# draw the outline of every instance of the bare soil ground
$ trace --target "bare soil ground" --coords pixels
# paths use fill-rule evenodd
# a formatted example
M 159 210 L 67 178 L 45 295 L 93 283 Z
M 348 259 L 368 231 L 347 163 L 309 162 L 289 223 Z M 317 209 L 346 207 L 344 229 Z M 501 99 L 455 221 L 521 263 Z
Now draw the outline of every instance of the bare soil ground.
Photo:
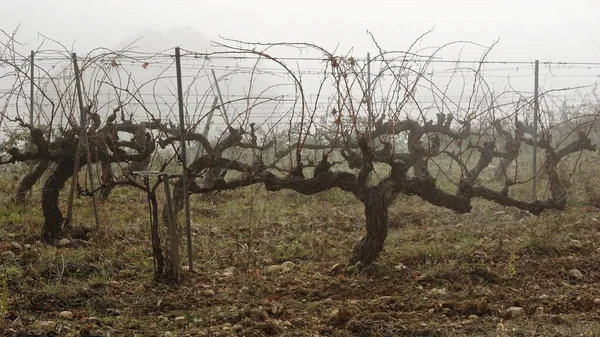
M 268 193 L 258 186 L 210 197 L 194 196 L 192 206 L 195 272 L 184 271 L 185 281 L 177 289 L 151 283 L 153 264 L 150 248 L 148 210 L 135 191 L 117 190 L 109 202 L 100 205 L 101 229 L 86 240 L 71 239 L 69 244 L 59 248 L 41 245 L 38 240 L 42 221 L 37 192 L 26 206 L 11 206 L 5 197 L 0 206 L 0 248 L 3 274 L 7 280 L 8 309 L 3 320 L 4 336 L 456 336 L 600 336 L 600 215 L 595 208 L 574 205 L 563 212 L 549 211 L 537 217 L 482 201 L 475 202 L 472 214 L 461 215 L 427 204 L 416 198 L 399 198 L 390 211 L 390 230 L 386 246 L 376 265 L 362 271 L 344 265 L 361 233 L 364 220 L 361 204 L 340 190 L 304 197 L 293 192 Z M 77 199 L 75 225 L 94 226 L 88 198 Z M 5 181 L 2 190 L 15 191 Z M 184 242 L 180 253 L 185 256 Z

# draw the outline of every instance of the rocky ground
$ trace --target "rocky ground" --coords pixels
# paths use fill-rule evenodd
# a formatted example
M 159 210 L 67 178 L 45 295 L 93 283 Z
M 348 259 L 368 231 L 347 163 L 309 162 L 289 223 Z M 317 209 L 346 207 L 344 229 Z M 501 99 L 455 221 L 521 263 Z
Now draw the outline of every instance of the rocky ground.
M 206 198 L 193 197 L 194 272 L 184 271 L 184 284 L 174 288 L 152 283 L 153 260 L 151 256 L 146 204 L 140 204 L 135 193 L 122 189 L 100 207 L 101 231 L 93 233 L 87 241 L 66 238 L 56 247 L 43 246 L 38 240 L 42 218 L 36 193 L 27 206 L 11 206 L 5 199 L 0 208 L 0 247 L 4 285 L 0 284 L 0 308 L 7 303 L 3 326 L 5 336 L 442 336 L 600 336 L 600 215 L 594 207 L 573 206 L 563 212 L 549 211 L 538 217 L 478 200 L 471 214 L 461 215 L 428 205 L 417 198 L 401 198 L 390 210 L 390 235 L 377 264 L 364 271 L 344 266 L 354 244 L 362 234 L 362 206 L 350 196 L 338 190 L 308 197 L 289 192 L 270 193 L 256 187 Z M 75 225 L 93 225 L 89 199 L 77 199 Z

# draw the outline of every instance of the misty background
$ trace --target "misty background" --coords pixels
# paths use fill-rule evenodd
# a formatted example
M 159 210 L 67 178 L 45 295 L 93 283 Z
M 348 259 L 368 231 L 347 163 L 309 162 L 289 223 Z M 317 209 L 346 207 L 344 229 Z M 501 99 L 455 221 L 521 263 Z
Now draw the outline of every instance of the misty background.
M 226 58 L 195 58 L 192 52 L 205 53 L 219 49 L 211 41 L 224 42 L 223 37 L 253 42 L 309 42 L 322 47 L 336 55 L 352 57 L 363 65 L 369 52 L 372 57 L 378 54 L 377 44 L 385 51 L 408 49 L 418 37 L 431 31 L 414 47 L 425 55 L 452 41 L 468 41 L 479 45 L 460 43 L 442 49 L 426 71 L 431 81 L 447 87 L 447 96 L 460 106 L 467 103 L 462 98 L 472 81 L 469 69 L 476 68 L 486 48 L 496 43 L 481 70 L 492 92 L 499 95 L 498 103 L 510 103 L 533 94 L 533 60 L 540 60 L 540 91 L 557 90 L 547 97 L 543 107 L 559 110 L 594 103 L 595 83 L 600 80 L 600 1 L 261 1 L 1 1 L 3 12 L 2 29 L 9 33 L 18 28 L 16 39 L 22 44 L 17 46 L 24 67 L 31 49 L 61 49 L 46 37 L 58 41 L 81 57 L 100 47 L 116 50 L 127 48 L 137 55 L 135 61 L 116 59 L 121 74 L 127 73 L 139 84 L 163 77 L 139 89 L 139 97 L 162 120 L 177 120 L 174 61 L 169 56 L 177 45 L 184 49 L 183 70 L 188 123 L 201 127 L 216 94 L 211 71 L 215 71 L 225 101 L 236 101 L 225 106 L 230 116 L 243 115 L 253 103 L 250 121 L 266 126 L 278 123 L 284 118 L 292 118 L 296 94 L 289 76 L 273 62 Z M 290 48 L 272 48 L 268 54 L 289 59 L 284 61 L 301 74 L 309 102 L 325 117 L 332 107 L 331 88 L 325 88 L 319 102 L 315 102 L 324 65 L 322 52 Z M 53 76 L 69 76 L 69 59 L 62 63 L 41 53 L 35 66 L 43 67 Z M 116 89 L 105 86 L 99 89 L 99 110 L 105 118 L 115 106 Z M 27 110 L 26 101 L 8 105 L 4 96 L 0 101 L 9 117 Z M 94 93 L 98 85 L 95 71 L 83 70 L 84 84 L 88 93 Z M 435 113 L 435 98 L 425 91 L 419 99 L 428 112 Z M 138 119 L 147 118 L 145 111 L 132 101 L 127 113 Z M 374 105 L 385 99 L 386 88 L 374 88 Z M 0 82 L 0 91 L 9 91 L 14 83 L 5 77 Z M 128 86 L 121 76 L 111 75 L 111 83 L 121 87 Z M 43 112 L 48 106 L 38 105 L 40 123 L 49 122 Z M 216 116 L 212 124 L 221 130 L 225 124 L 222 117 Z M 467 69 L 465 80 L 456 75 L 458 67 Z M 376 73 L 383 65 L 373 61 L 371 73 Z M 262 97 L 263 101 L 237 100 L 249 96 Z M 63 113 L 56 121 L 63 126 L 67 114 Z M 6 119 L 1 127 L 10 129 L 11 125 Z M 508 90 L 519 94 L 500 95 Z M 255 67 L 262 71 L 249 74 Z M 50 90 L 49 97 L 59 97 Z M 44 74 L 35 74 L 42 81 Z
M 149 28 L 164 32 L 174 28 L 190 27 L 209 39 L 221 36 L 252 41 L 269 41 L 312 42 L 330 50 L 337 48 L 343 52 L 353 47 L 356 54 L 375 53 L 370 37 L 366 33 L 367 28 L 375 35 L 381 45 L 392 50 L 405 48 L 424 32 L 435 28 L 426 41 L 431 45 L 438 45 L 455 40 L 469 40 L 486 45 L 499 38 L 501 42 L 497 49 L 489 56 L 493 59 L 524 61 L 538 59 L 546 61 L 594 61 L 600 59 L 600 2 L 596 1 L 354 1 L 262 1 L 258 0 L 218 1 L 155 1 L 108 0 L 104 1 L 50 0 L 2 1 L 2 27 L 9 30 L 20 24 L 20 41 L 36 45 L 38 32 L 69 45 L 73 43 L 75 52 L 84 53 L 99 46 L 110 47 Z M 194 41 L 184 41 L 173 37 L 172 44 L 199 51 Z

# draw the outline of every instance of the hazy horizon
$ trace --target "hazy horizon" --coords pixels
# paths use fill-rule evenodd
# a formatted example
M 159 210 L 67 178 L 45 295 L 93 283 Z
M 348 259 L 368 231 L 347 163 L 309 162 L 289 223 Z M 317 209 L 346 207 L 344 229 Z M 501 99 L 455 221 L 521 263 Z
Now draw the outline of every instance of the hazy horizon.
M 80 53 L 85 53 L 96 47 L 111 47 L 149 28 L 164 32 L 174 28 L 190 27 L 210 39 L 222 37 L 261 42 L 312 42 L 332 51 L 336 49 L 345 53 L 352 48 L 357 55 L 377 52 L 366 30 L 371 32 L 385 49 L 405 49 L 420 35 L 433 29 L 423 43 L 432 46 L 440 45 L 457 40 L 466 40 L 487 45 L 499 39 L 498 47 L 490 54 L 491 59 L 515 61 L 539 60 L 560 62 L 593 61 L 600 59 L 600 1 L 313 1 L 125 1 L 31 0 L 4 3 L 2 29 L 9 31 L 20 25 L 19 41 L 34 48 L 40 41 L 39 33 L 59 41 Z
M 222 41 L 221 37 L 257 42 L 311 42 L 337 55 L 346 55 L 364 59 L 367 53 L 378 54 L 376 42 L 384 50 L 407 50 L 418 37 L 431 30 L 416 46 L 415 50 L 426 48 L 424 55 L 438 47 L 454 41 L 473 42 L 453 45 L 438 55 L 446 60 L 478 60 L 487 46 L 497 43 L 487 57 L 491 61 L 524 63 L 491 65 L 482 69 L 490 91 L 496 94 L 513 90 L 531 96 L 533 85 L 533 59 L 553 64 L 543 64 L 540 70 L 540 88 L 551 89 L 593 85 L 600 77 L 599 67 L 562 65 L 555 62 L 594 62 L 600 64 L 600 1 L 300 1 L 70 1 L 72 0 L 12 2 L 3 5 L 5 19 L 0 27 L 8 33 L 19 26 L 17 40 L 22 44 L 18 47 L 25 57 L 31 49 L 36 49 L 43 40 L 39 34 L 58 41 L 82 56 L 94 48 L 121 49 L 133 42 L 137 51 L 156 52 L 179 46 L 202 53 L 210 47 L 210 40 Z M 215 70 L 218 76 L 225 76 L 233 69 L 250 65 L 234 60 L 204 62 L 188 60 L 184 70 L 190 74 L 203 72 L 194 85 L 197 91 L 191 102 L 186 99 L 186 108 L 197 114 L 208 109 L 215 93 L 209 89 L 211 79 L 208 70 Z M 221 84 L 226 100 L 246 95 L 248 90 L 253 89 L 255 93 L 271 85 L 279 87 L 266 91 L 265 96 L 293 95 L 293 89 L 278 85 L 287 81 L 268 74 L 261 75 L 257 84 L 250 85 L 246 74 L 227 77 Z M 161 117 L 173 116 L 176 99 L 172 81 L 163 81 L 158 91 L 148 89 L 139 94 L 151 100 L 160 97 L 161 103 L 154 103 Z M 303 83 L 313 96 L 318 85 L 322 62 L 291 62 L 304 74 Z M 154 76 L 162 71 L 174 75 L 172 65 L 152 62 L 148 70 L 137 64 L 124 64 L 122 69 L 134 74 L 137 81 Z M 555 107 L 564 99 L 575 105 L 582 104 L 591 97 L 589 89 L 560 93 L 545 105 Z M 458 70 L 455 64 L 434 64 L 428 70 L 440 86 L 453 79 Z M 279 118 L 291 107 L 278 103 L 253 108 L 253 117 L 258 119 Z M 446 93 L 461 106 L 465 88 L 470 88 L 470 81 L 456 81 Z M 306 51 L 280 49 L 270 50 L 276 57 L 305 55 Z M 418 100 L 437 111 L 432 97 L 427 93 Z M 229 105 L 230 110 L 245 111 L 245 102 Z M 272 64 L 265 61 L 259 65 L 274 73 Z M 323 98 L 320 110 L 327 111 L 329 102 Z M 374 102 L 384 94 L 383 90 L 375 92 Z M 502 100 L 514 103 L 514 97 L 506 96 Z M 10 107 L 8 114 L 16 114 L 16 107 Z M 9 85 L 0 81 L 4 90 Z

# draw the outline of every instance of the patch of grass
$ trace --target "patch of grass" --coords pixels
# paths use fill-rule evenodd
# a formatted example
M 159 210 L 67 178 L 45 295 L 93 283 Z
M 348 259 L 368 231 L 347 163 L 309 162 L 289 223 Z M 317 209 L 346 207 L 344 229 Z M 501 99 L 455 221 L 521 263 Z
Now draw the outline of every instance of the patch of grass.
M 147 204 L 138 202 L 139 192 L 129 189 L 116 189 L 113 199 L 100 205 L 101 231 L 93 233 L 88 242 L 59 248 L 35 244 L 42 221 L 37 191 L 25 208 L 11 207 L 5 199 L 0 200 L 1 220 L 7 224 L 0 227 L 0 251 L 9 249 L 11 241 L 32 243 L 31 253 L 16 250 L 16 261 L 4 264 L 8 277 L 7 303 L 22 316 L 28 332 L 37 333 L 34 322 L 47 319 L 58 320 L 56 313 L 61 310 L 73 310 L 76 319 L 67 323 L 75 329 L 83 329 L 88 323 L 96 331 L 127 335 L 163 335 L 165 331 L 193 335 L 209 331 L 216 335 L 228 334 L 226 325 L 242 324 L 244 336 L 262 336 L 264 325 L 278 324 L 282 336 L 326 335 L 350 336 L 356 331 L 383 336 L 397 335 L 403 331 L 430 332 L 442 336 L 498 336 L 495 325 L 502 319 L 508 335 L 553 335 L 554 329 L 566 335 L 583 334 L 598 327 L 593 308 L 577 309 L 568 305 L 568 298 L 600 297 L 597 279 L 600 255 L 597 251 L 599 214 L 574 207 L 563 212 L 551 211 L 535 217 L 482 200 L 474 200 L 471 214 L 460 215 L 425 203 L 417 197 L 399 197 L 390 210 L 390 229 L 384 252 L 372 269 L 331 273 L 334 264 L 346 262 L 364 227 L 363 205 L 348 193 L 337 189 L 311 196 L 304 196 L 291 191 L 267 192 L 261 185 L 234 191 L 192 198 L 192 214 L 195 273 L 185 272 L 184 284 L 174 289 L 153 283 Z M 547 316 L 531 314 L 524 318 L 507 318 L 502 312 L 520 298 L 526 310 L 560 308 L 565 324 L 554 324 Z M 74 224 L 93 227 L 94 220 L 89 198 L 82 198 L 76 203 Z M 485 299 L 491 313 L 475 319 L 465 314 L 468 303 Z M 331 326 L 329 318 L 335 308 L 345 308 L 355 313 L 347 324 Z M 562 288 L 569 269 L 578 268 L 586 276 L 583 281 Z M 291 260 L 296 265 L 286 272 L 268 273 L 268 266 Z M 571 239 L 581 240 L 583 250 L 571 250 L 568 245 Z M 186 264 L 185 239 L 181 241 L 182 264 Z M 84 321 L 89 316 L 98 316 L 100 323 L 94 324 Z M 187 324 L 179 325 L 173 319 L 178 316 L 186 317 Z M 206 289 L 214 290 L 214 295 L 203 294 Z M 549 295 L 547 300 L 539 300 L 542 294 Z M 401 262 L 405 268 L 395 269 Z
M 6 313 L 8 309 L 9 287 L 8 288 L 9 277 L 5 269 L 0 271 L 0 328 L 3 329 L 4 327 L 4 318 Z

